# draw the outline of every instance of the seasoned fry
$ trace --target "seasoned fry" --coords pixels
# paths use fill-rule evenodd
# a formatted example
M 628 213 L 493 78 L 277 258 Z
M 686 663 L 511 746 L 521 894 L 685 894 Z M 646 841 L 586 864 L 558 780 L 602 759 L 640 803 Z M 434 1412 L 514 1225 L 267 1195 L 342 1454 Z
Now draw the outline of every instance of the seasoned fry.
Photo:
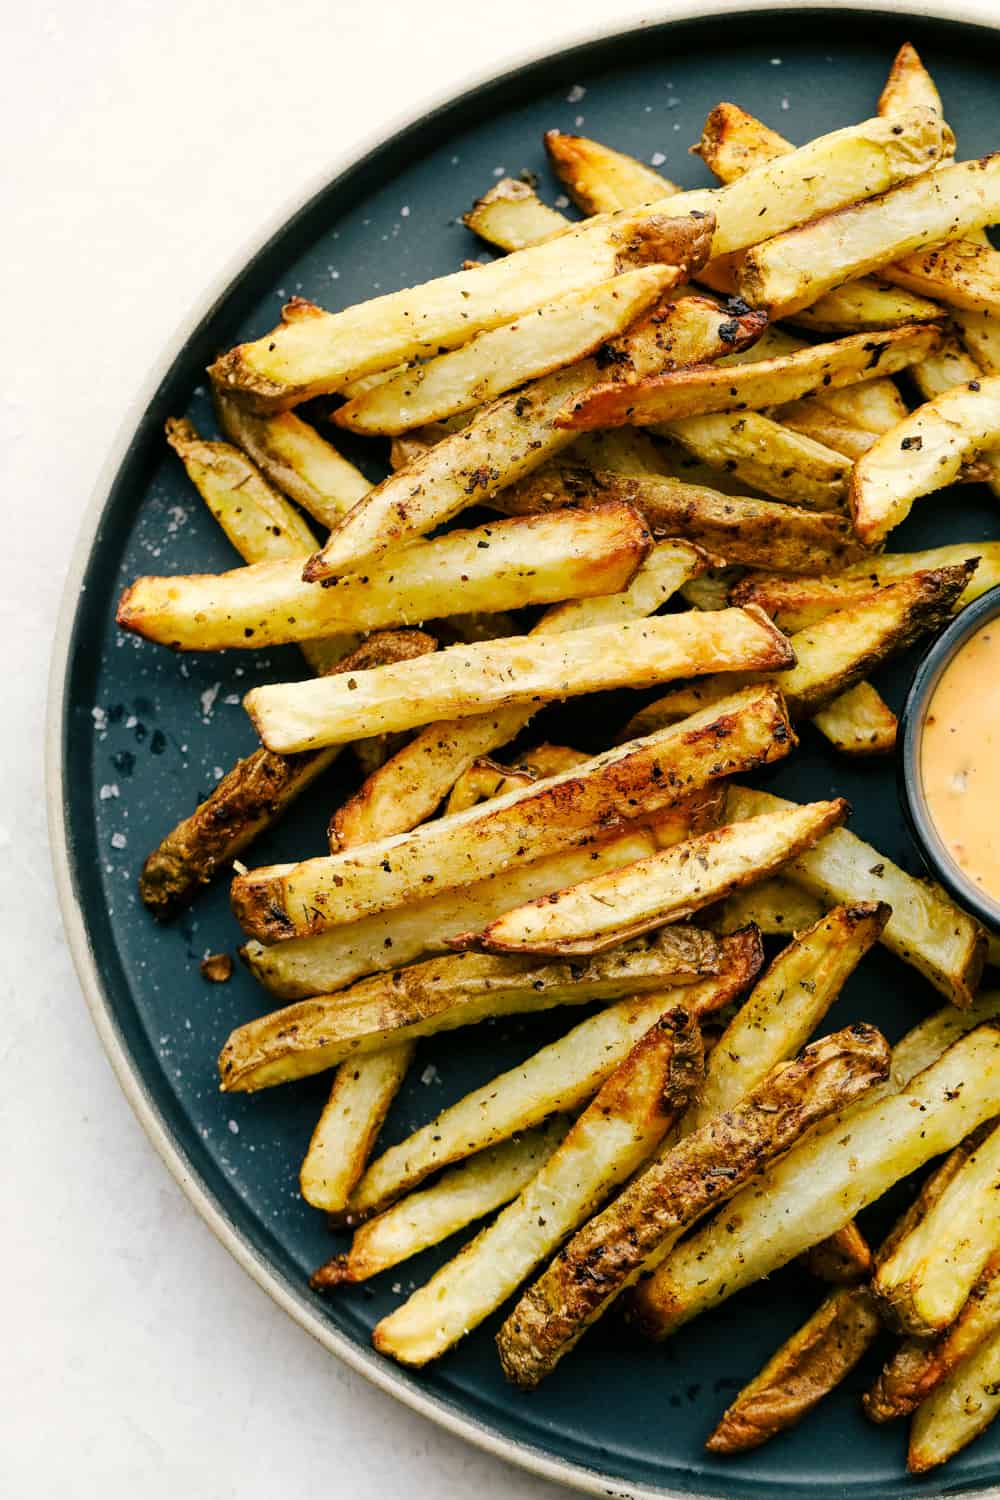
M 992 376 L 952 389 L 919 408 L 884 437 L 856 465 L 851 478 L 849 498 L 856 531 L 867 542 L 874 545 L 906 517 L 915 500 L 954 481 L 964 463 L 1000 445 L 1000 376 Z
M 918 324 L 885 331 L 877 336 L 861 333 L 794 352 L 735 366 L 702 366 L 651 375 L 631 385 L 604 384 L 570 399 L 556 418 L 556 425 L 580 430 L 629 424 L 648 426 L 699 415 L 780 406 L 828 388 L 835 388 L 863 380 L 875 367 L 887 375 L 918 362 L 937 347 L 940 332 L 931 324 Z
M 538 243 L 567 228 L 570 221 L 563 215 L 542 202 L 529 185 L 516 179 L 502 178 L 481 197 L 463 217 L 466 227 L 491 244 L 507 251 L 517 251 Z
M 587 357 L 608 340 L 621 333 L 676 282 L 676 271 L 671 267 L 646 266 L 561 297 L 492 330 L 486 330 L 461 347 L 408 369 L 341 407 L 333 416 L 338 425 L 355 432 L 393 435 L 483 404 L 528 381 Z
M 870 683 L 861 681 L 835 698 L 813 715 L 812 722 L 838 751 L 849 756 L 883 755 L 892 753 L 895 747 L 898 725 L 897 717 Z
M 726 934 L 752 923 L 765 935 L 790 936 L 810 926 L 822 916 L 823 905 L 799 886 L 780 874 L 732 893 L 717 912 L 709 917 L 708 924 L 717 933 Z
M 804 1141 L 754 1185 L 741 1192 L 725 1212 L 674 1250 L 669 1260 L 634 1292 L 633 1317 L 645 1336 L 660 1338 L 760 1277 L 768 1275 L 848 1222 L 896 1181 L 954 1145 L 995 1111 L 1000 1064 L 1000 1030 L 986 1023 L 962 1037 L 900 1092 L 868 1101 L 844 1113 Z
M 685 1133 L 705 1125 L 714 1116 L 732 1107 L 776 1066 L 800 1050 L 832 1005 L 850 974 L 879 937 L 892 912 L 884 903 L 865 902 L 838 906 L 794 938 L 767 969 L 724 1032 L 708 1063 L 704 1085 L 681 1125 Z
M 749 411 L 692 417 L 654 426 L 651 431 L 707 465 L 732 475 L 742 485 L 777 499 L 820 511 L 842 509 L 850 465 L 843 457 L 807 436 L 786 428 L 762 413 Z M 689 478 L 683 458 L 676 469 L 677 478 Z
M 843 334 L 856 331 L 878 332 L 922 321 L 934 321 L 940 318 L 942 310 L 937 303 L 871 277 L 859 277 L 825 293 L 809 305 L 790 314 L 782 313 L 792 323 L 808 332 L 823 334 Z
M 752 305 L 767 307 L 773 316 L 784 316 L 808 305 L 830 288 L 926 247 L 963 236 L 969 231 L 1000 219 L 1000 154 L 931 170 L 909 182 L 773 238 L 748 250 L 737 275 L 739 290 Z
M 936 886 L 916 880 L 849 831 L 840 829 L 786 867 L 784 874 L 824 902 L 886 901 L 892 908 L 892 915 L 881 935 L 883 944 L 917 969 L 956 1006 L 968 1007 L 978 984 L 985 956 L 985 935 L 977 922 L 958 909 Z M 781 798 L 742 787 L 730 787 L 727 797 L 727 816 L 731 819 L 747 818 L 788 804 Z
M 298 865 L 267 867 L 236 878 L 231 891 L 234 910 L 248 934 L 272 940 L 311 934 L 425 896 L 429 882 L 439 891 L 482 879 L 522 859 L 538 859 L 550 853 L 610 836 L 625 823 L 650 816 L 719 777 L 781 758 L 795 743 L 780 693 L 768 685 L 750 689 L 643 740 L 607 752 L 570 771 L 480 807 L 428 823 L 410 832 Z
M 181 650 L 256 648 L 328 635 L 340 631 L 416 623 L 457 612 L 501 610 L 593 592 L 612 593 L 626 587 L 652 544 L 642 520 L 627 507 L 613 506 L 598 512 L 515 518 L 414 543 L 388 560 L 374 560 L 365 572 L 338 580 L 335 586 L 320 588 L 301 580 L 301 556 L 261 563 L 224 574 L 139 578 L 123 593 L 118 610 L 119 626 Z
M 266 337 L 234 347 L 209 369 L 214 383 L 260 413 L 281 410 L 315 396 L 335 393 L 354 379 L 396 366 L 402 361 L 465 344 L 472 336 L 534 309 L 555 296 L 590 287 L 625 270 L 654 263 L 686 268 L 693 246 L 703 244 L 703 257 L 713 229 L 712 219 L 668 218 L 661 213 L 637 210 L 570 227 L 554 241 L 533 246 L 491 263 L 368 300 L 334 314 L 318 309 L 310 316 L 283 322 Z
M 947 1379 L 1000 1328 L 1000 1254 L 993 1254 L 953 1324 L 935 1339 L 910 1338 L 901 1345 L 887 1363 L 872 1388 L 863 1398 L 865 1411 L 873 1421 L 884 1422 L 909 1414 Z
M 357 1219 L 381 1208 L 440 1168 L 543 1120 L 555 1110 L 572 1110 L 591 1098 L 659 1017 L 677 1006 L 694 1019 L 722 1007 L 743 989 L 760 966 L 761 952 L 758 936 L 748 931 L 724 940 L 721 974 L 698 984 L 623 1001 L 577 1025 L 559 1040 L 533 1054 L 527 1061 L 471 1093 L 373 1162 L 351 1198 L 350 1211 Z
M 216 416 L 222 430 L 231 441 L 246 452 L 270 482 L 298 503 L 320 524 L 329 528 L 371 488 L 368 479 L 310 425 L 291 412 L 256 417 L 237 401 L 216 388 L 214 395 Z M 311 537 L 305 544 L 307 549 L 314 545 Z
M 880 435 L 890 430 L 908 415 L 908 409 L 892 379 L 877 377 L 835 390 L 824 390 L 816 395 L 815 400 L 842 418 L 874 434 Z
M 463 953 L 429 961 L 361 981 L 351 989 L 303 1001 L 272 1014 L 249 1021 L 231 1033 L 218 1059 L 223 1091 L 251 1091 L 323 1071 L 352 1056 L 503 1015 L 533 1013 L 559 1006 L 610 1000 L 672 987 L 719 972 L 720 946 L 710 934 L 686 927 L 661 933 L 650 944 L 621 948 L 583 965 L 560 963 L 542 965 L 530 959 Z
M 406 1302 L 378 1324 L 373 1334 L 374 1347 L 409 1366 L 421 1366 L 440 1356 L 502 1303 L 608 1195 L 648 1158 L 695 1090 L 703 1069 L 702 1043 L 696 1022 L 681 1005 L 666 1011 L 635 1045 L 530 1184 L 510 1206 Z
M 550 701 L 615 687 L 648 687 L 676 677 L 736 668 L 780 668 L 795 660 L 786 639 L 762 612 L 727 609 L 711 615 L 689 613 L 570 631 L 559 634 L 453 646 L 436 654 L 432 671 L 421 670 L 419 660 L 352 674 L 340 682 L 334 677 L 253 688 L 243 702 L 266 747 L 286 752 L 304 750 L 374 734 L 414 728 L 448 717 L 478 716 L 485 708 Z
M 1000 1132 L 998 1128 L 972 1153 L 932 1209 L 922 1219 L 879 1266 L 873 1287 L 883 1317 L 901 1331 L 924 1338 L 944 1330 L 957 1316 L 991 1257 L 1000 1245 Z
M 776 413 L 783 425 L 813 438 L 825 446 L 854 461 L 871 447 L 876 439 L 876 434 L 851 424 L 813 398 L 807 398 L 781 407 Z
M 313 1133 L 300 1173 L 300 1188 L 303 1199 L 313 1207 L 333 1213 L 342 1211 L 365 1169 L 386 1114 L 404 1080 L 413 1056 L 416 1043 L 404 1042 L 339 1068 L 329 1097 Z
M 981 1344 L 915 1412 L 912 1424 L 906 1465 L 911 1473 L 920 1474 L 946 1461 L 983 1431 L 1000 1411 L 1000 1330 Z
M 433 1186 L 413 1193 L 356 1229 L 348 1254 L 334 1256 L 311 1276 L 311 1288 L 322 1291 L 347 1283 L 359 1283 L 410 1258 L 514 1199 L 536 1176 L 571 1126 L 571 1117 L 558 1114 L 539 1126 L 483 1151 L 447 1170 Z
M 722 102 L 708 113 L 698 144 L 691 149 L 724 184 L 734 182 L 764 162 L 775 160 L 795 149 L 789 141 L 732 102 Z
M 860 1023 L 806 1047 L 796 1059 L 772 1071 L 740 1104 L 676 1144 L 665 1156 L 658 1157 L 613 1203 L 576 1234 L 558 1258 L 520 1300 L 497 1336 L 501 1363 L 509 1379 L 525 1389 L 537 1385 L 628 1284 L 663 1259 L 683 1231 L 758 1175 L 815 1124 L 848 1101 L 857 1100 L 889 1073 L 889 1047 L 879 1032 Z
M 882 274 L 891 282 L 919 295 L 934 297 L 950 306 L 974 311 L 1000 313 L 1000 254 L 989 245 L 969 239 L 957 239 L 917 254 L 904 257 L 883 268 Z
M 587 137 L 564 133 L 555 129 L 546 131 L 543 140 L 550 164 L 572 200 L 584 214 L 590 215 L 640 207 L 682 190 L 659 173 L 633 157 L 615 150 Z
M 609 875 L 598 876 L 515 909 L 494 921 L 480 934 L 469 933 L 456 940 L 456 946 L 477 944 L 494 953 L 521 952 L 571 955 L 596 953 L 665 923 L 677 921 L 724 897 L 732 890 L 771 873 L 846 819 L 850 807 L 842 798 L 798 807 L 793 816 L 767 815 L 724 826 L 670 847 Z
M 798 1422 L 853 1369 L 880 1332 L 881 1324 L 867 1286 L 840 1287 L 825 1298 L 816 1312 L 778 1350 L 734 1400 L 705 1444 L 709 1453 L 732 1454 L 752 1450 Z
M 1000 318 L 991 312 L 978 312 L 956 311 L 955 318 L 964 344 L 985 372 L 992 375 L 1000 374 Z
M 856 1225 L 852 1222 L 825 1240 L 807 1250 L 801 1258 L 802 1267 L 819 1280 L 837 1285 L 850 1285 L 861 1280 L 868 1280 L 872 1272 L 873 1258 L 869 1245 Z
M 944 625 L 956 600 L 965 587 L 975 565 L 967 564 L 917 573 L 837 611 L 790 637 L 797 664 L 780 675 L 780 685 L 793 716 L 807 717 L 861 680 L 864 676 L 926 632 Z M 736 673 L 722 678 L 708 678 L 692 686 L 674 690 L 637 713 L 623 731 L 623 737 L 649 732 L 653 728 L 682 718 L 720 694 L 729 692 L 748 679 Z
M 530 772 L 508 768 L 486 756 L 477 758 L 455 782 L 444 809 L 446 814 L 462 811 L 481 802 L 531 783 L 538 778 Z
M 923 106 L 944 113 L 940 94 L 912 44 L 906 42 L 900 48 L 894 60 L 886 83 L 878 99 L 878 114 L 885 116 L 897 114 L 915 106 Z

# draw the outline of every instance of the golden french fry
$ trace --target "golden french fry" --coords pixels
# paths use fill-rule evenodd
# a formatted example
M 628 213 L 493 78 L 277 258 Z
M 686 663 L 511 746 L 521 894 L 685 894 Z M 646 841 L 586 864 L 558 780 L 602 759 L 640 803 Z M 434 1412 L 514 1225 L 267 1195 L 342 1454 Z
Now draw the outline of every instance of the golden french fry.
M 812 438 L 834 451 L 853 461 L 857 459 L 873 445 L 877 435 L 852 424 L 813 398 L 805 398 L 782 407 L 776 413 L 783 425 Z
M 450 647 L 434 655 L 433 671 L 421 670 L 420 659 L 345 676 L 254 687 L 243 702 L 266 747 L 288 753 L 372 735 L 417 727 L 445 718 L 481 715 L 483 708 L 529 705 L 616 687 L 647 687 L 678 677 L 738 668 L 780 668 L 795 660 L 786 640 L 763 613 L 727 609 L 711 615 L 687 613 L 534 637 L 522 637 Z
M 300 1171 L 300 1190 L 306 1203 L 331 1213 L 341 1212 L 364 1171 L 389 1108 L 405 1078 L 415 1050 L 415 1043 L 403 1042 L 339 1068 L 329 1097 L 314 1131 Z
M 915 106 L 923 106 L 943 113 L 942 98 L 913 45 L 906 41 L 900 48 L 894 60 L 886 83 L 878 99 L 878 113 L 885 116 L 896 114 Z
M 883 755 L 892 753 L 896 744 L 898 722 L 895 714 L 872 685 L 862 680 L 832 700 L 812 716 L 812 722 L 835 748 L 845 755 L 856 756 Z
M 975 312 L 956 310 L 955 319 L 963 342 L 977 362 L 987 374 L 995 375 L 1000 374 L 1000 318 L 991 312 Z
M 843 507 L 850 464 L 844 457 L 806 435 L 790 430 L 758 411 L 690 417 L 652 427 L 653 435 L 682 450 L 681 456 L 669 464 L 677 477 L 720 487 L 723 474 L 730 474 L 738 484 L 769 496 L 819 511 L 836 510 Z M 692 468 L 692 460 L 707 465 L 716 472 L 702 475 Z
M 874 1262 L 870 1247 L 856 1225 L 852 1222 L 825 1240 L 807 1250 L 800 1259 L 800 1263 L 809 1274 L 820 1280 L 837 1286 L 853 1284 L 870 1278 Z
M 538 243 L 566 229 L 570 222 L 564 215 L 544 204 L 527 183 L 512 178 L 502 178 L 481 197 L 463 217 L 465 226 L 491 244 L 507 251 L 517 251 Z
M 911 1473 L 919 1474 L 946 1461 L 984 1431 L 1000 1410 L 1000 1330 L 984 1341 L 914 1413 L 907 1456 L 907 1467 Z
M 521 952 L 571 955 L 597 953 L 661 924 L 677 921 L 726 896 L 732 890 L 769 874 L 845 820 L 850 808 L 842 798 L 798 807 L 792 816 L 767 815 L 724 826 L 650 855 L 633 865 L 549 895 L 503 915 L 478 934 L 464 934 L 455 944 L 476 944 L 496 953 Z
M 682 190 L 655 170 L 631 156 L 617 151 L 589 138 L 548 129 L 544 136 L 544 144 L 551 166 L 575 204 L 587 215 L 640 207 Z
M 779 874 L 731 894 L 716 912 L 707 916 L 706 923 L 715 931 L 724 935 L 751 923 L 757 926 L 763 935 L 791 936 L 810 926 L 822 916 L 823 905 L 802 888 Z

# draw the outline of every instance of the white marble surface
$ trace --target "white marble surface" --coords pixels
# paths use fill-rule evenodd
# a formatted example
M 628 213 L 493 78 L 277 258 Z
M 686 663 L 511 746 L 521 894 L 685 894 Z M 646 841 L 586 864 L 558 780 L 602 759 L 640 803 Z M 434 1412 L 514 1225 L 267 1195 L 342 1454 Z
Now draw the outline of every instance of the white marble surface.
M 0 1091 L 4 1207 L 0 1262 L 6 1312 L 0 1373 L 0 1492 L 5 1496 L 221 1500 L 322 1493 L 370 1500 L 402 1489 L 443 1500 L 475 1493 L 533 1500 L 558 1492 L 443 1433 L 358 1379 L 313 1343 L 253 1285 L 197 1218 L 145 1140 L 100 1051 L 66 952 L 50 874 L 43 806 L 41 749 L 47 664 L 62 582 L 82 509 L 136 387 L 216 273 L 290 195 L 393 115 L 526 47 L 546 47 L 611 13 L 605 0 L 576 0 L 572 8 L 506 0 L 494 10 L 460 0 L 370 0 L 106 0 L 99 6 L 45 0 L 39 5 L 4 6 L 3 225 L 0 246 L 5 301 L 0 379 L 0 449 L 4 462 L 5 541 L 0 551 L 5 743 L 0 792 L 0 908 L 5 936 Z M 988 14 L 991 0 L 959 8 Z

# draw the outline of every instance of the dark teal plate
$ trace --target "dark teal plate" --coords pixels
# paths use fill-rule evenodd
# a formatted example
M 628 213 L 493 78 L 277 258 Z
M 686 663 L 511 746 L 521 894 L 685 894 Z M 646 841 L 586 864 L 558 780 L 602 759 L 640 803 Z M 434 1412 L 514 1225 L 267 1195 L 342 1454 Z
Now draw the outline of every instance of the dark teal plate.
M 326 1302 L 307 1291 L 306 1275 L 338 1245 L 297 1192 L 297 1170 L 326 1091 L 323 1078 L 249 1098 L 219 1095 L 214 1058 L 231 1027 L 263 1009 L 263 994 L 242 970 L 225 987 L 205 984 L 197 969 L 204 952 L 235 948 L 238 935 L 220 884 L 174 927 L 158 928 L 137 903 L 136 879 L 144 853 L 254 740 L 238 699 L 252 683 L 302 673 L 294 651 L 182 658 L 115 631 L 114 600 L 136 573 L 223 569 L 235 559 L 162 439 L 164 418 L 185 412 L 209 427 L 203 368 L 220 349 L 268 330 L 290 293 L 334 307 L 452 270 L 465 255 L 484 253 L 457 217 L 500 173 L 536 172 L 549 200 L 557 196 L 540 143 L 543 128 L 580 129 L 648 160 L 665 158 L 664 171 L 687 186 L 707 179 L 687 150 L 715 102 L 732 98 L 801 141 L 871 114 L 894 51 L 907 36 L 921 49 L 939 84 L 964 157 L 998 145 L 998 32 L 955 22 L 793 7 L 779 12 L 685 20 L 589 42 L 480 86 L 424 116 L 353 164 L 286 222 L 240 272 L 185 341 L 128 437 L 82 543 L 54 669 L 51 757 L 52 832 L 66 920 L 82 980 L 107 1049 L 147 1130 L 203 1215 L 254 1276 L 317 1338 L 401 1399 L 499 1454 L 597 1493 L 750 1496 L 880 1497 L 979 1490 L 1000 1476 L 1000 1426 L 924 1484 L 905 1479 L 903 1428 L 872 1428 L 858 1414 L 858 1396 L 872 1370 L 863 1370 L 796 1431 L 733 1463 L 706 1457 L 701 1444 L 730 1397 L 817 1301 L 817 1288 L 790 1270 L 730 1302 L 661 1349 L 634 1345 L 610 1323 L 596 1330 L 535 1396 L 515 1394 L 500 1377 L 489 1324 L 427 1374 L 414 1377 L 373 1355 L 368 1340 L 372 1324 L 457 1247 L 453 1244 Z M 502 1023 L 429 1043 L 386 1127 L 395 1140 L 451 1099 L 535 1049 L 560 1023 Z M 898 813 L 891 766 L 851 767 L 835 760 L 808 729 L 800 755 L 771 778 L 774 787 L 800 797 L 844 792 L 855 804 L 854 828 L 914 871 L 919 865 Z M 836 1023 L 864 1016 L 895 1037 L 938 1002 L 915 972 L 880 952 L 867 959 L 836 1008 Z M 918 506 L 897 540 L 901 548 L 1000 535 L 993 496 L 968 486 Z M 327 780 L 254 853 L 261 863 L 321 852 L 326 819 L 344 787 Z M 913 661 L 890 671 L 878 685 L 898 707 Z M 586 737 L 586 726 L 564 719 L 559 732 Z M 379 477 L 381 455 L 373 449 L 364 463 Z M 429 1058 L 438 1074 L 421 1082 Z

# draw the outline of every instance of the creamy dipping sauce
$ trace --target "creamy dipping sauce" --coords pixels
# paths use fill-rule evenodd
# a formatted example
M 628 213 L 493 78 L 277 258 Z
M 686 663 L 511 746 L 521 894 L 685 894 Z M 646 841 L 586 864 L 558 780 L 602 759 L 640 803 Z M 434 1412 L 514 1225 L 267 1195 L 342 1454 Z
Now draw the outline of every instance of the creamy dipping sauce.
M 946 850 L 965 875 L 988 894 L 1000 900 L 1000 619 L 986 624 L 956 652 L 944 669 L 931 697 L 921 736 L 920 771 L 928 813 Z

